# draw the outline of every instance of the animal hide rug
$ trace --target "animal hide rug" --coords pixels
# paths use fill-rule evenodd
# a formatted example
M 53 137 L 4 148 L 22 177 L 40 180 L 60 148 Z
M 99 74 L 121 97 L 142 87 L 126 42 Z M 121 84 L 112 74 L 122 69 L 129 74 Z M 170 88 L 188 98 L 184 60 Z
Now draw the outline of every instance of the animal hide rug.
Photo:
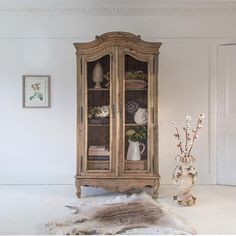
M 183 223 L 181 219 L 169 212 L 165 207 L 160 205 L 148 195 L 143 193 L 138 195 L 134 194 L 128 197 L 124 195 L 119 196 L 106 202 L 98 201 L 90 197 L 83 203 L 84 199 L 79 200 L 81 203 L 77 205 L 68 205 L 67 207 L 73 210 L 73 213 L 59 220 L 50 222 L 46 226 L 46 234 L 53 234 L 75 235 L 100 234 L 195 234 L 194 230 Z M 87 201 L 90 200 L 91 204 Z

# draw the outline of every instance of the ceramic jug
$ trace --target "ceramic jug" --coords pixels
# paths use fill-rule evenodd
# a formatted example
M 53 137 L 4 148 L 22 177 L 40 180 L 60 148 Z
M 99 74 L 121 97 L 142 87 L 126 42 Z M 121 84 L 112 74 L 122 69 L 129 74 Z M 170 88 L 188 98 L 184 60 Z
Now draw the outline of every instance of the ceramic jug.
M 133 161 L 137 161 L 141 160 L 141 155 L 145 150 L 145 145 L 141 143 L 132 141 L 130 140 L 128 140 L 129 144 L 127 155 L 127 160 Z M 142 150 L 140 152 L 140 146 L 142 146 Z

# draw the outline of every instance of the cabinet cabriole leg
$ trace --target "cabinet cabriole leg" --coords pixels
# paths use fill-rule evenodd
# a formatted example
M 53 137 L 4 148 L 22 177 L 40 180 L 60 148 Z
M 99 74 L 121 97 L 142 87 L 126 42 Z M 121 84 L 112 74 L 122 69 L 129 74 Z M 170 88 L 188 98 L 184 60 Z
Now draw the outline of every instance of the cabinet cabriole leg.
M 158 197 L 158 191 L 159 187 L 160 183 L 159 185 L 159 180 L 154 180 L 153 187 L 152 197 L 155 199 Z
M 77 188 L 76 194 L 78 198 L 81 198 L 81 188 L 80 181 L 78 180 L 76 180 L 76 190 Z

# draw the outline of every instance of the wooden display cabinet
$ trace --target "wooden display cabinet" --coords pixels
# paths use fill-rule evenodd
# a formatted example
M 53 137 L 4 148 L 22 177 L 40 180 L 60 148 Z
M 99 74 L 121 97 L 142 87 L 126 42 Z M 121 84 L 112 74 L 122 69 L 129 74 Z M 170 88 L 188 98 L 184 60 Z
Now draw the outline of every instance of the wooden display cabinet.
M 158 193 L 159 182 L 158 159 L 158 56 L 161 43 L 157 42 L 144 42 L 141 38 L 130 33 L 122 32 L 110 32 L 96 37 L 94 41 L 86 43 L 75 43 L 77 59 L 77 172 L 76 177 L 77 196 L 81 197 L 81 186 L 88 186 L 101 187 L 110 191 L 129 192 L 146 187 L 151 187 L 149 191 L 155 199 Z

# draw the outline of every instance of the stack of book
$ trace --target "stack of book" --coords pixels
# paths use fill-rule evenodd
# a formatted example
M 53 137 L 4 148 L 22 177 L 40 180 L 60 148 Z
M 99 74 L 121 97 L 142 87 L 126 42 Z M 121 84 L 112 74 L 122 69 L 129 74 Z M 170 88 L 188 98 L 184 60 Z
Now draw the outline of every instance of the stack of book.
M 109 156 L 110 154 L 108 149 L 104 146 L 91 146 L 89 147 L 88 156 L 88 160 L 109 160 Z

